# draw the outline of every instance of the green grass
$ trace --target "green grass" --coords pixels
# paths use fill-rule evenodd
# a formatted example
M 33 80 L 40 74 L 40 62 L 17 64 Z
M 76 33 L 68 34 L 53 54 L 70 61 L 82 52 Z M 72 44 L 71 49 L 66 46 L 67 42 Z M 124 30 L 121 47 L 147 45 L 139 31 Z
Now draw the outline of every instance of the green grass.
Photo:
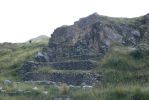
M 117 45 L 117 44 L 111 47 L 108 52 L 103 58 L 104 59 L 99 60 L 99 66 L 94 70 L 97 72 L 102 73 L 104 77 L 103 76 L 103 81 L 104 85 L 106 83 L 116 84 L 121 83 L 138 83 L 142 84 L 148 82 L 149 82 L 149 71 L 148 73 L 149 67 L 149 48 L 141 50 L 138 46 L 138 48 L 126 47 L 121 45 Z
M 75 98 L 75 100 L 148 100 L 149 98 L 149 92 L 148 94 L 149 90 L 147 88 L 145 91 L 145 87 L 139 87 L 134 85 L 132 86 L 128 85 L 130 86 L 123 86 L 125 85 L 119 86 L 114 86 L 114 87 L 110 85 L 111 86 L 105 87 L 97 88 L 93 90 L 88 91 L 82 90 L 74 92 L 74 94 L 73 94 Z
M 3 85 L 3 86 L 6 90 L 6 92 L 4 93 L 0 93 L 0 100 L 36 100 L 34 99 L 41 100 L 52 100 L 53 97 L 57 97 L 58 96 L 62 97 L 65 96 L 69 96 L 74 98 L 74 100 L 148 100 L 149 98 L 149 84 L 140 85 L 128 84 L 124 84 L 110 85 L 110 84 L 106 86 L 105 85 L 101 85 L 97 86 L 92 89 L 87 89 L 87 90 L 82 88 L 78 89 L 72 89 L 67 86 L 66 85 L 59 88 L 53 86 L 47 85 L 40 85 L 36 84 L 16 83 L 11 84 L 13 85 L 6 86 L 8 85 Z M 18 89 L 20 89 L 26 91 L 31 91 L 27 93 L 19 92 L 21 93 L 14 92 Z M 48 94 L 46 95 L 45 96 L 44 91 L 48 91 Z M 32 89 L 35 87 L 39 88 L 36 90 Z M 2 85 L 1 83 L 0 85 Z
M 72 89 L 70 88 L 68 92 L 66 88 L 67 93 L 63 94 L 68 95 L 74 98 L 74 100 L 149 100 L 149 61 L 149 46 L 148 44 L 142 45 L 140 44 L 137 48 L 129 47 L 117 44 L 113 44 L 106 54 L 103 58 L 98 60 L 98 66 L 94 69 L 90 71 L 96 72 L 102 74 L 103 77 L 101 83 L 96 85 L 93 89 L 88 90 L 80 89 Z M 19 78 L 16 71 L 22 65 L 24 61 L 29 60 L 31 60 L 37 52 L 41 50 L 45 45 L 46 44 L 39 44 L 35 43 L 31 44 L 9 44 L 5 43 L 7 44 L 0 44 L 0 84 L 6 91 L 6 93 L 0 93 L 0 100 L 52 100 L 52 98 L 57 96 L 61 96 L 63 95 L 58 88 L 48 85 L 29 84 L 21 83 L 15 83 L 15 81 L 19 80 Z M 56 70 L 52 68 L 49 66 L 43 66 L 36 70 L 34 71 L 36 72 L 47 73 L 55 72 L 70 73 L 80 73 L 84 71 L 78 70 L 77 71 L 71 70 Z M 13 85 L 4 85 L 2 81 L 6 79 L 9 79 L 14 81 Z M 20 89 L 26 91 L 31 91 L 31 93 L 15 93 L 16 89 Z M 33 87 L 38 87 L 38 90 L 33 90 Z M 47 95 L 44 94 L 43 91 L 48 91 Z M 64 91 L 65 92 L 65 88 L 62 88 Z
M 33 58 L 36 53 L 42 49 L 45 45 L 46 44 L 34 43 L 30 44 L 26 43 L 10 44 L 12 43 L 3 43 L 5 44 L 0 44 L 0 57 L 1 55 L 0 60 L 0 76 L 1 74 L 0 81 L 1 81 L 5 79 L 16 79 L 14 80 L 18 79 L 18 77 L 16 71 L 17 69 L 21 67 L 21 66 L 24 62 Z

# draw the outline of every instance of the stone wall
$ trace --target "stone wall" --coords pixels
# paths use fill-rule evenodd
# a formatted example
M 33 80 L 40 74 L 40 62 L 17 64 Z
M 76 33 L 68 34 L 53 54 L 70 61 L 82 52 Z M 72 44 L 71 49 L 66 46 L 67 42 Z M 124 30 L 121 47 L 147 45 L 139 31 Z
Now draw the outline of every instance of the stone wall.
M 96 63 L 92 61 L 88 60 L 81 60 L 83 61 L 79 60 L 77 61 L 73 60 L 69 60 L 71 61 L 58 62 L 51 64 L 53 68 L 63 70 L 89 70 L 95 67 L 96 65 Z
M 44 81 L 44 80 L 48 81 L 52 81 L 58 83 L 56 82 L 66 83 L 70 85 L 70 84 L 73 85 L 81 85 L 83 83 L 89 85 L 91 85 L 101 80 L 101 76 L 97 74 L 93 73 L 64 73 L 55 72 L 51 73 L 28 73 L 24 78 L 24 80 L 31 81 L 31 80 L 34 81 Z

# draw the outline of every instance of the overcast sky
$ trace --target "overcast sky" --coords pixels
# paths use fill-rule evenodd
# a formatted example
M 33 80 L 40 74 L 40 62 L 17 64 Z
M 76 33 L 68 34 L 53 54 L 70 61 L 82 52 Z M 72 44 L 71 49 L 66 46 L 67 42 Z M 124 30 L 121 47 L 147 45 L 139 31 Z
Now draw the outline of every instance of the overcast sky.
M 35 37 L 43 34 L 49 36 L 51 35 L 55 28 L 56 28 L 62 25 L 68 25 L 73 24 L 73 22 L 79 19 L 79 18 L 87 16 L 95 12 L 99 13 L 97 14 L 115 17 L 135 17 L 143 15 L 149 13 L 149 0 L 0 0 L 0 42 L 23 42 Z

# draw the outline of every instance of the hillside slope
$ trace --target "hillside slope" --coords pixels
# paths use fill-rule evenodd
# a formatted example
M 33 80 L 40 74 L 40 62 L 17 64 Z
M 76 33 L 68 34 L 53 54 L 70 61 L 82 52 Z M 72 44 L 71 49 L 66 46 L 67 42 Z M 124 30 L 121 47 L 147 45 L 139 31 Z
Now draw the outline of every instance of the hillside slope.
M 34 99 L 43 100 L 53 100 L 53 97 L 57 97 L 72 96 L 76 100 L 149 100 L 149 32 L 149 14 L 140 17 L 128 19 L 129 18 L 113 18 L 99 15 L 95 13 L 87 17 L 81 19 L 70 26 L 63 26 L 56 29 L 50 38 L 49 42 L 28 43 L 16 44 L 6 43 L 0 44 L 0 85 L 5 91 L 0 90 L 0 99 L 5 100 L 36 100 Z M 8 79 L 12 81 L 11 85 L 4 84 L 4 81 Z M 60 85 L 63 83 L 66 83 L 70 86 L 64 85 Z M 54 85 L 50 84 L 49 86 L 49 82 L 54 83 Z M 89 89 L 84 87 L 89 85 Z
M 148 64 L 146 60 L 148 59 L 148 48 L 146 51 L 142 51 L 142 49 L 148 47 L 149 37 L 148 39 L 149 31 L 149 14 L 140 17 L 134 18 L 113 18 L 99 15 L 96 13 L 88 16 L 84 18 L 82 18 L 78 21 L 74 22 L 74 24 L 69 26 L 63 26 L 56 29 L 51 36 L 47 47 L 43 48 L 43 50 L 37 54 L 33 60 L 27 62 L 22 66 L 20 70 L 20 74 L 23 80 L 48 80 L 56 82 L 59 82 L 76 85 L 80 85 L 84 83 L 90 85 L 95 84 L 101 82 L 108 82 L 110 77 L 116 74 L 120 74 L 116 80 L 112 80 L 117 83 L 117 79 L 120 79 L 119 82 L 128 81 L 133 80 L 131 79 L 136 79 L 137 82 L 143 80 L 144 77 L 136 73 L 141 73 L 140 70 L 145 70 L 142 68 L 147 68 Z M 140 60 L 135 59 L 135 57 L 132 57 L 134 51 L 135 55 L 140 55 L 138 53 L 144 57 Z M 120 73 L 125 73 L 125 70 L 127 74 L 126 79 L 122 77 Z M 120 47 L 126 49 L 124 53 L 123 50 L 119 50 Z M 146 80 L 148 80 L 146 72 L 145 71 Z M 112 48 L 120 51 L 115 52 Z M 129 75 L 133 76 L 135 77 L 129 77 Z M 126 80 L 128 76 L 129 80 Z
M 41 42 L 43 43 L 30 43 L 32 44 L 26 43 L 1 43 L 0 46 L 0 74 L 1 78 L 0 76 L 0 81 L 2 81 L 6 79 L 14 80 L 17 81 L 15 80 L 20 80 L 20 78 L 17 73 L 17 71 L 24 62 L 30 59 L 32 59 L 37 52 L 41 51 L 44 46 L 48 44 Z
M 29 43 L 31 43 L 29 42 L 34 43 L 48 43 L 49 39 L 49 37 L 45 35 L 41 35 L 35 38 L 33 38 L 26 42 Z

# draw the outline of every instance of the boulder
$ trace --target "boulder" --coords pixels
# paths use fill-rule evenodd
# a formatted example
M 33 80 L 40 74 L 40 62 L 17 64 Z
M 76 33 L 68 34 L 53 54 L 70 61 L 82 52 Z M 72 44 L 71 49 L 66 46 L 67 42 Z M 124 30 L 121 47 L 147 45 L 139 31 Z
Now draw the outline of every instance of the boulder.
M 12 83 L 12 81 L 8 80 L 4 80 L 4 84 L 7 85 L 13 84 Z

